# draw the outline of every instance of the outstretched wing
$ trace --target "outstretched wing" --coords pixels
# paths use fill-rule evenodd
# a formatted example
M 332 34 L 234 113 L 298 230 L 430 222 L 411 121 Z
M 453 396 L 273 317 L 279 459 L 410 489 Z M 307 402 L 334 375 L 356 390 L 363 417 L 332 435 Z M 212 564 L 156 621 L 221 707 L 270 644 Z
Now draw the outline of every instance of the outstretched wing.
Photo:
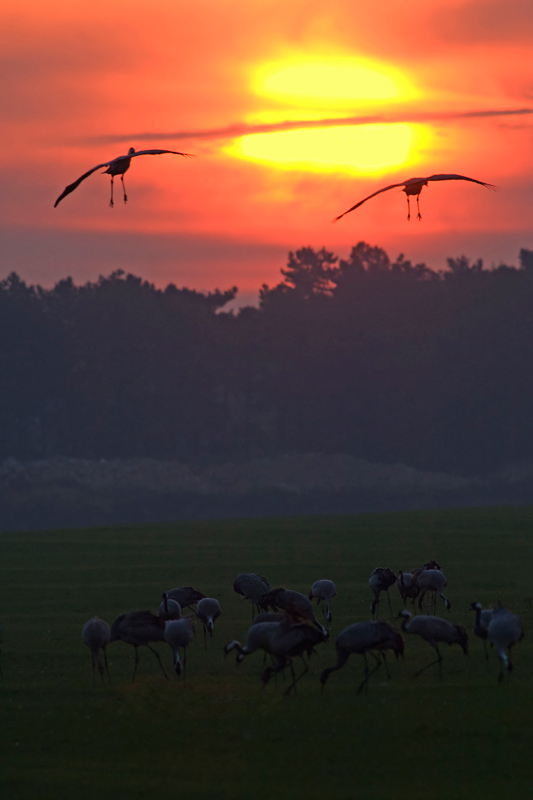
M 336 217 L 332 222 L 335 222 L 339 220 L 344 216 L 354 210 L 373 197 L 381 193 L 389 190 L 394 188 L 401 187 L 405 186 L 405 182 L 391 185 L 383 188 L 375 192 L 362 200 L 342 214 Z
M 170 154 L 174 154 L 186 157 L 195 157 L 194 154 L 190 154 L 181 152 L 167 150 L 157 149 L 153 149 L 149 150 L 139 151 L 132 154 L 131 157 L 134 157 L 144 155 L 152 155 L 165 154 L 169 153 Z
M 106 162 L 96 166 L 84 174 L 77 180 L 71 184 L 67 186 L 63 192 L 58 198 L 54 204 L 54 207 L 56 207 L 62 199 L 72 192 L 79 186 L 81 182 L 87 178 L 93 173 L 99 169 L 105 166 L 109 166 L 112 162 Z M 114 161 L 118 159 L 114 159 Z
M 476 183 L 485 187 L 492 190 L 497 190 L 497 186 L 477 180 L 469 177 L 456 174 L 437 174 L 428 177 L 424 180 L 431 181 L 458 180 L 464 180 Z

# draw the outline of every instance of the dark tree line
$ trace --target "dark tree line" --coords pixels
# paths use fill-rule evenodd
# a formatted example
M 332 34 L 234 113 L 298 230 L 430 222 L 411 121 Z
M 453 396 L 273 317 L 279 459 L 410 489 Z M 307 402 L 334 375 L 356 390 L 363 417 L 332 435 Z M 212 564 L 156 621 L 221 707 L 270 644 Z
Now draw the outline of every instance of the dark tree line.
M 344 452 L 374 461 L 403 462 L 417 467 L 470 473 L 486 472 L 533 457 L 533 251 L 521 250 L 519 268 L 503 266 L 490 270 L 464 257 L 448 260 L 448 270 L 441 273 L 399 257 L 392 263 L 384 251 L 360 241 L 346 261 L 323 249 L 303 248 L 291 254 L 279 285 L 261 287 L 259 308 L 245 308 L 236 313 L 223 310 L 238 290 L 205 294 L 171 285 L 162 290 L 139 278 L 120 271 L 78 287 L 68 278 L 49 290 L 27 285 L 14 273 L 0 283 L 0 457 L 39 458 L 59 454 L 86 458 L 146 456 L 206 461 L 293 452 Z

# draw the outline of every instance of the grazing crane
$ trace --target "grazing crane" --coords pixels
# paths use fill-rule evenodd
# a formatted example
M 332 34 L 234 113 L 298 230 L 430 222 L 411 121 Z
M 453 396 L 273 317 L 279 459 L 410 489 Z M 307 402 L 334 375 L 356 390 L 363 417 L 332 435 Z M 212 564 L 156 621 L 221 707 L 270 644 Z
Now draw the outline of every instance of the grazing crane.
M 347 662 L 351 654 L 358 654 L 363 655 L 365 662 L 365 677 L 357 689 L 357 694 L 362 691 L 371 675 L 381 666 L 381 658 L 375 655 L 375 651 L 382 654 L 386 666 L 386 660 L 385 651 L 389 649 L 393 651 L 397 659 L 404 651 L 404 638 L 392 625 L 383 620 L 367 621 L 352 624 L 339 633 L 336 642 L 337 662 L 323 671 L 320 680 L 323 690 L 331 672 L 341 669 Z M 367 652 L 373 654 L 377 661 L 376 667 L 369 672 L 366 656 Z
M 316 598 L 318 603 L 322 605 L 322 609 L 324 612 L 323 604 L 326 603 L 327 610 L 326 615 L 326 620 L 331 623 L 332 619 L 331 608 L 331 599 L 337 595 L 336 587 L 333 581 L 326 579 L 322 579 L 314 582 L 309 593 L 309 600 Z
M 267 653 L 272 655 L 272 642 L 279 629 L 280 621 L 273 621 L 255 622 L 255 619 L 247 633 L 246 645 L 243 647 L 241 643 L 237 640 L 233 640 L 225 645 L 224 650 L 225 657 L 235 648 L 238 652 L 237 659 L 237 664 L 240 664 L 246 656 L 250 655 L 260 649 Z
M 124 173 L 129 169 L 132 158 L 144 155 L 174 154 L 186 157 L 193 157 L 191 154 L 167 150 L 156 149 L 137 151 L 132 147 L 130 147 L 127 155 L 118 157 L 110 161 L 99 164 L 91 169 L 74 182 L 66 187 L 54 204 L 54 208 L 58 205 L 64 197 L 71 193 L 87 178 L 96 171 L 104 167 L 109 167 L 102 174 L 111 174 L 111 190 L 110 207 L 114 207 L 113 195 L 114 177 L 120 174 L 123 190 L 123 197 L 124 203 L 127 203 L 127 197 L 124 182 Z
M 176 619 L 180 619 L 182 613 L 180 604 L 175 600 L 169 598 L 167 592 L 162 593 L 163 600 L 159 607 L 158 616 L 163 618 L 165 620 Z
M 179 603 L 182 609 L 196 604 L 206 596 L 199 591 L 192 588 L 194 587 L 181 587 L 168 590 L 166 593 L 168 598 L 174 600 Z
M 170 646 L 174 655 L 174 668 L 177 676 L 181 676 L 182 672 L 182 666 L 180 658 L 179 647 L 183 648 L 184 655 L 183 660 L 183 673 L 185 678 L 186 658 L 186 649 L 194 637 L 194 625 L 191 617 L 183 617 L 178 620 L 170 620 L 165 622 L 164 635 L 164 639 Z
M 493 611 L 492 619 L 489 624 L 488 629 L 488 639 L 496 648 L 500 661 L 499 683 L 504 679 L 503 668 L 505 666 L 508 672 L 512 671 L 514 665 L 506 651 L 510 653 L 513 646 L 523 638 L 523 634 L 519 618 L 518 616 L 511 613 L 504 607 L 500 604 Z
M 307 623 L 293 623 L 288 619 L 279 623 L 278 630 L 271 642 L 272 653 L 276 659 L 274 665 L 266 667 L 261 677 L 265 687 L 272 677 L 287 666 L 291 669 L 292 682 L 283 694 L 288 695 L 293 689 L 296 694 L 296 683 L 309 671 L 309 667 L 303 658 L 303 654 L 307 653 L 309 657 L 316 645 L 325 642 L 325 638 L 321 632 Z M 292 657 L 301 657 L 305 668 L 297 678 L 292 664 Z
M 454 174 L 438 174 L 421 178 L 412 178 L 402 182 L 385 187 L 375 192 L 362 200 L 340 215 L 334 218 L 333 222 L 338 221 L 347 214 L 356 209 L 364 203 L 379 194 L 394 188 L 405 187 L 401 190 L 405 193 L 407 198 L 408 212 L 407 220 L 410 221 L 410 196 L 416 195 L 418 215 L 418 221 L 422 219 L 420 212 L 419 201 L 420 194 L 424 186 L 427 186 L 429 181 L 462 180 L 473 182 L 491 190 L 497 190 L 494 185 L 476 180 L 465 176 Z
M 305 669 L 298 678 L 295 677 L 291 662 L 291 658 L 295 656 L 303 656 L 304 652 L 311 653 L 316 645 L 324 640 L 324 636 L 306 623 L 294 622 L 284 614 L 280 622 L 267 622 L 253 623 L 247 633 L 247 644 L 243 647 L 238 640 L 231 641 L 224 647 L 224 655 L 229 654 L 234 648 L 238 651 L 237 664 L 241 663 L 245 657 L 261 649 L 267 654 L 271 655 L 274 661 L 274 666 L 268 668 L 263 672 L 262 679 L 265 685 L 273 675 L 289 666 L 293 677 L 293 682 L 287 692 L 294 688 L 296 683 L 308 669 L 304 662 Z
M 202 599 L 198 602 L 196 614 L 199 619 L 203 622 L 204 636 L 204 646 L 207 650 L 206 633 L 206 629 L 211 639 L 212 635 L 214 622 L 221 614 L 220 602 L 216 599 L 207 597 Z
M 255 607 L 259 613 L 261 609 L 266 610 L 267 608 L 264 604 L 263 600 L 270 590 L 269 584 L 266 578 L 256 573 L 239 573 L 236 578 L 233 584 L 233 588 L 236 593 L 240 594 L 243 599 L 250 600 L 252 605 L 252 620 L 254 619 Z
M 308 597 L 301 593 L 293 590 L 289 590 L 284 587 L 280 587 L 269 592 L 263 599 L 263 603 L 266 608 L 271 607 L 275 612 L 279 608 L 283 609 L 287 615 L 295 620 L 307 620 L 319 630 L 325 638 L 329 638 L 329 633 L 326 628 L 319 623 L 315 616 L 312 604 Z
M 85 624 L 82 631 L 82 640 L 91 650 L 93 677 L 93 685 L 95 681 L 95 668 L 97 667 L 103 682 L 104 680 L 104 667 L 100 658 L 100 649 L 103 652 L 105 668 L 110 683 L 110 679 L 106 654 L 106 646 L 110 642 L 111 632 L 108 624 L 103 620 L 98 617 L 94 617 Z
M 481 603 L 477 602 L 473 602 L 469 609 L 475 611 L 474 625 L 473 627 L 474 635 L 482 639 L 483 643 L 486 661 L 489 657 L 486 644 L 488 637 L 488 628 L 493 616 L 493 609 L 483 609 Z
M 368 582 L 370 587 L 374 594 L 374 600 L 372 601 L 370 609 L 373 616 L 374 616 L 379 605 L 379 596 L 382 591 L 386 591 L 388 599 L 391 616 L 393 615 L 389 592 L 389 588 L 395 584 L 397 580 L 397 578 L 394 572 L 388 568 L 376 568 L 373 571 Z
M 460 645 L 465 655 L 468 655 L 468 635 L 463 625 L 455 625 L 443 618 L 426 615 L 419 615 L 409 622 L 412 614 L 404 608 L 399 615 L 402 619 L 402 630 L 406 633 L 419 635 L 435 649 L 438 658 L 414 673 L 413 677 L 417 677 L 428 668 L 438 663 L 441 670 L 442 657 L 438 647 L 439 643 L 445 643 L 449 645 L 456 643 Z
M 436 601 L 437 595 L 443 599 L 447 610 L 451 610 L 451 604 L 447 597 L 445 597 L 442 590 L 447 586 L 447 580 L 443 572 L 439 569 L 423 569 L 416 575 L 416 580 L 420 593 L 418 603 L 419 609 L 422 610 L 422 606 L 425 595 L 428 591 L 433 593 L 433 613 L 436 613 Z
M 163 666 L 159 653 L 151 646 L 150 642 L 164 641 L 164 632 L 165 620 L 149 611 L 132 611 L 126 614 L 119 615 L 112 625 L 110 642 L 121 641 L 133 646 L 135 650 L 135 663 L 132 680 L 134 681 L 139 661 L 138 648 L 142 646 L 146 647 L 154 654 L 157 659 L 165 678 L 168 678 Z
M 419 589 L 414 572 L 404 572 L 399 569 L 399 576 L 397 579 L 397 586 L 405 607 L 407 599 L 412 599 L 413 609 L 415 609 L 415 600 L 419 593 Z

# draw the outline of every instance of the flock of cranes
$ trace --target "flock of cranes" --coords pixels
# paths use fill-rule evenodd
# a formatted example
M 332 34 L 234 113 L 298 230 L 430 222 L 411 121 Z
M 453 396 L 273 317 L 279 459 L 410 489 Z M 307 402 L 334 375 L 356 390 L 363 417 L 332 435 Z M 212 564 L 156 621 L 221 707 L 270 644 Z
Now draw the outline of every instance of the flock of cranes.
M 137 151 L 131 146 L 127 154 L 97 165 L 86 172 L 74 182 L 68 185 L 55 202 L 54 208 L 69 194 L 73 192 L 84 180 L 99 169 L 107 167 L 102 174 L 111 174 L 111 188 L 110 207 L 114 206 L 113 192 L 114 184 L 114 177 L 120 175 L 123 191 L 123 201 L 127 204 L 127 197 L 124 182 L 124 174 L 130 167 L 132 158 L 143 155 L 150 155 L 173 154 L 189 158 L 194 157 L 193 154 L 161 149 L 154 149 Z M 422 190 L 429 182 L 440 181 L 458 180 L 472 182 L 492 190 L 497 190 L 494 185 L 465 176 L 457 174 L 436 174 L 430 176 L 413 178 L 381 188 L 357 203 L 346 211 L 334 218 L 333 222 L 337 221 L 377 195 L 392 189 L 401 187 L 406 196 L 408 209 L 407 221 L 410 221 L 410 197 L 415 196 L 417 203 L 417 217 L 420 222 L 421 218 L 419 199 Z
M 418 635 L 434 649 L 436 658 L 416 671 L 413 678 L 437 663 L 441 670 L 443 658 L 438 646 L 457 644 L 468 655 L 468 634 L 464 626 L 435 615 L 436 597 L 441 596 L 447 610 L 451 610 L 451 603 L 441 590 L 447 586 L 446 578 L 438 562 L 431 561 L 419 569 L 396 574 L 388 568 L 377 568 L 371 574 L 369 584 L 374 596 L 370 609 L 374 618 L 378 607 L 380 593 L 396 585 L 403 607 L 397 618 L 400 629 L 382 618 L 367 620 L 349 625 L 337 635 L 335 646 L 337 661 L 321 671 L 320 682 L 323 691 L 331 673 L 343 668 L 352 654 L 362 655 L 365 667 L 364 676 L 356 691 L 361 692 L 366 688 L 370 677 L 383 666 L 390 678 L 386 655 L 389 650 L 398 658 L 404 654 L 405 636 Z M 296 692 L 296 683 L 309 671 L 309 661 L 317 646 L 327 641 L 330 633 L 315 616 L 313 600 L 320 606 L 327 622 L 332 622 L 331 602 L 337 593 L 334 581 L 324 579 L 314 582 L 308 595 L 282 587 L 271 589 L 265 577 L 255 573 L 239 573 L 233 584 L 234 591 L 251 603 L 252 621 L 244 645 L 235 638 L 224 646 L 224 656 L 237 650 L 237 664 L 257 651 L 264 652 L 262 680 L 265 685 L 277 674 L 289 669 L 292 680 L 285 693 Z M 185 672 L 187 647 L 193 642 L 195 618 L 204 625 L 204 648 L 216 622 L 222 613 L 219 601 L 188 586 L 165 591 L 157 614 L 142 610 L 122 614 L 110 625 L 96 617 L 85 623 L 82 634 L 83 642 L 90 648 L 94 678 L 96 670 L 109 677 L 106 649 L 110 643 L 121 641 L 135 649 L 133 681 L 137 673 L 140 646 L 154 653 L 164 677 L 168 677 L 159 653 L 152 644 L 165 641 L 172 650 L 175 674 L 180 677 Z M 484 609 L 479 602 L 473 602 L 470 607 L 474 614 L 473 634 L 482 640 L 488 659 L 487 642 L 495 647 L 500 663 L 499 681 L 512 670 L 511 651 L 523 636 L 519 618 L 501 605 Z M 303 670 L 296 676 L 293 661 L 296 657 L 302 660 Z M 428 593 L 433 595 L 429 602 L 429 613 L 424 613 L 424 600 Z M 412 603 L 414 614 L 404 608 L 409 599 Z M 368 664 L 367 655 L 373 659 L 372 670 Z

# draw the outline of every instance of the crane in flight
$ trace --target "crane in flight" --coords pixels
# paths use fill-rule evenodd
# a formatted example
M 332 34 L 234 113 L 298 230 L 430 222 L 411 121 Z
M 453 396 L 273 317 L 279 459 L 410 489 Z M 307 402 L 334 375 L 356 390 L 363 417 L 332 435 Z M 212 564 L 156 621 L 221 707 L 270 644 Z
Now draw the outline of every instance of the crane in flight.
M 496 190 L 498 188 L 491 184 L 479 181 L 475 179 L 456 174 L 438 174 L 421 178 L 414 178 L 382 188 L 362 200 L 340 215 L 334 218 L 333 222 L 337 221 L 360 206 L 368 200 L 379 194 L 394 188 L 403 187 L 402 191 L 405 192 L 407 198 L 408 212 L 407 220 L 410 221 L 410 196 L 416 196 L 418 215 L 418 221 L 422 219 L 420 212 L 419 201 L 420 194 L 424 186 L 427 186 L 429 181 L 462 180 L 473 182 L 492 190 Z
M 71 184 L 67 186 L 63 192 L 55 202 L 54 207 L 57 207 L 61 200 L 76 189 L 81 183 L 93 173 L 99 169 L 107 167 L 102 174 L 111 174 L 111 190 L 110 207 L 114 207 L 113 195 L 114 177 L 120 175 L 123 188 L 123 199 L 125 204 L 128 198 L 126 194 L 124 182 L 124 173 L 130 168 L 131 159 L 138 156 L 147 155 L 174 154 L 186 157 L 195 157 L 191 154 L 174 151 L 158 149 L 144 150 L 136 152 L 134 148 L 130 147 L 128 154 L 100 164 L 92 168 Z

